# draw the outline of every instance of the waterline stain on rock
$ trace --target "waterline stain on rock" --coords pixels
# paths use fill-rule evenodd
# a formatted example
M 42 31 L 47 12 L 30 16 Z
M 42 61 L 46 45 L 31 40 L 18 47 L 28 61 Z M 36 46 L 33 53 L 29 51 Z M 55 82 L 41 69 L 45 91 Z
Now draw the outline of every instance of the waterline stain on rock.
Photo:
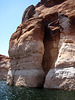
M 74 77 L 72 77 L 71 78 L 69 73 L 69 78 L 68 80 L 66 71 L 74 68 L 75 64 L 75 53 L 74 55 L 75 49 L 74 50 L 75 44 L 75 27 L 74 29 L 75 24 L 73 21 L 73 20 L 75 17 L 74 9 L 71 8 L 75 8 L 74 4 L 74 0 L 56 0 L 56 2 L 53 0 L 44 0 L 39 3 L 32 12 L 34 12 L 27 20 L 25 19 L 21 25 L 19 25 L 15 33 L 11 36 L 9 46 L 9 52 L 11 68 L 8 73 L 7 82 L 7 84 L 11 85 L 13 83 L 14 85 L 21 86 L 36 87 L 40 87 L 44 85 L 45 88 L 49 88 L 68 89 L 73 89 L 74 91 Z M 31 9 L 27 10 L 27 14 L 25 11 L 25 15 L 28 14 L 29 14 L 30 10 Z M 62 78 L 64 74 L 65 78 L 62 79 Z M 65 72 L 63 71 L 65 68 Z M 73 76 L 73 74 L 71 74 L 71 76 Z M 22 17 L 26 18 L 25 16 Z M 71 71 L 70 73 L 72 73 L 72 70 Z M 44 83 L 45 80 L 45 85 Z M 60 70 L 61 68 L 61 72 Z M 11 74 L 10 72 L 11 70 Z

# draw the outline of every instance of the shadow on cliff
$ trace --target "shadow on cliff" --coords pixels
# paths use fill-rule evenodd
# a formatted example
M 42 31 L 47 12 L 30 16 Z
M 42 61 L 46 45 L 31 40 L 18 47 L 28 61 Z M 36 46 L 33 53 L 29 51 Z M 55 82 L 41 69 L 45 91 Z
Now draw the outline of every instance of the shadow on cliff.
M 35 7 L 40 7 L 38 6 L 44 5 L 46 7 L 52 7 L 52 6 L 60 4 L 64 2 L 65 1 L 67 0 L 40 0 L 42 1 L 38 3 Z

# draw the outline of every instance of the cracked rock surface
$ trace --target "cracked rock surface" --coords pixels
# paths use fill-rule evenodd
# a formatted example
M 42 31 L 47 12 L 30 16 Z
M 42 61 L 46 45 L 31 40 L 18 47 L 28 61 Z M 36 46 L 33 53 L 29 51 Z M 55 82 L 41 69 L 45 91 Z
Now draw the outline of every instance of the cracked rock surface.
M 74 84 L 75 78 L 75 1 L 73 0 L 41 0 L 36 6 L 30 5 L 25 11 L 23 15 L 22 22 L 17 28 L 16 32 L 12 34 L 12 35 L 9 42 L 9 47 L 10 65 L 11 65 L 8 73 L 7 80 L 7 84 L 11 85 L 13 84 L 17 86 L 34 87 L 40 87 L 44 86 L 44 88 L 47 88 L 52 89 L 50 88 L 59 89 L 70 89 L 74 90 L 75 88 L 75 82 Z

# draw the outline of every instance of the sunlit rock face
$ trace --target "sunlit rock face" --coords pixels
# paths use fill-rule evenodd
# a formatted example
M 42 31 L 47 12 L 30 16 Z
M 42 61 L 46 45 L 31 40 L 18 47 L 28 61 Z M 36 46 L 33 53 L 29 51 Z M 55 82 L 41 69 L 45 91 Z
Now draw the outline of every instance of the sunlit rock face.
M 75 84 L 74 81 L 75 73 L 74 75 L 75 57 L 75 33 L 75 20 L 74 22 L 75 16 L 75 1 L 73 0 L 41 0 L 35 7 L 32 5 L 28 7 L 25 11 L 23 15 L 22 22 L 22 24 L 18 26 L 18 27 L 15 33 L 13 33 L 10 39 L 9 46 L 9 52 L 11 67 L 8 73 L 7 82 L 7 84 L 11 85 L 13 84 L 17 86 L 34 87 L 41 87 L 44 83 L 44 88 L 48 88 L 63 89 L 70 89 L 74 90 L 75 89 L 74 84 Z M 31 16 L 29 15 L 30 13 L 31 15 Z
M 41 87 L 43 85 L 44 79 L 44 72 L 42 68 L 42 60 L 44 52 L 44 47 L 43 43 L 44 31 L 42 21 L 42 19 L 40 18 L 36 19 L 32 19 L 28 20 L 29 21 L 25 23 L 20 25 L 17 29 L 15 33 L 11 36 L 9 50 L 9 54 L 11 62 L 11 68 L 8 73 L 7 82 L 7 84 L 16 84 L 14 85 L 19 86 L 36 87 Z
M 55 68 L 50 70 L 47 75 L 46 78 L 44 87 L 46 88 L 55 89 L 60 89 L 71 90 L 75 90 L 75 68 L 73 67 L 69 67 L 68 65 L 68 68 Z
M 10 61 L 9 57 L 5 56 L 0 54 L 0 79 L 2 80 L 6 80 L 7 75 L 9 67 L 10 67 Z
M 74 1 L 70 1 L 68 0 L 65 2 L 65 5 L 67 1 L 68 6 L 66 9 L 66 7 L 63 2 L 63 5 L 62 3 L 60 7 L 62 8 L 60 9 L 58 10 L 60 11 L 67 15 L 68 16 L 66 16 L 62 14 L 58 14 L 59 20 L 59 24 L 62 28 L 60 36 L 59 47 L 59 51 L 57 59 L 54 65 L 55 68 L 50 69 L 50 70 L 47 75 L 46 78 L 44 86 L 46 88 L 64 89 L 66 89 L 75 90 L 75 83 L 74 85 L 75 77 L 75 70 L 74 72 L 75 68 L 74 69 L 75 65 L 75 34 L 74 36 L 75 32 L 75 28 L 74 30 L 75 24 L 74 22 L 73 24 L 73 20 L 70 18 L 75 18 L 75 17 L 74 13 L 71 12 L 75 12 L 74 9 L 70 8 L 71 7 L 75 8 L 73 7 L 75 7 L 74 5 Z M 63 12 L 62 6 L 64 5 L 64 10 Z

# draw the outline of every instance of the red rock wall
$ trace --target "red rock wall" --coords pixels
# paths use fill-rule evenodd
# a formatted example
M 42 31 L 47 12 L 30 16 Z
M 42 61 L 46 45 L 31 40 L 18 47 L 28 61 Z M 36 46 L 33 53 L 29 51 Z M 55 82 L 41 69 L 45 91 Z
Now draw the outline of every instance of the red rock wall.
M 18 27 L 15 33 L 11 36 L 9 46 L 9 53 L 11 64 L 11 68 L 9 71 L 7 80 L 7 84 L 11 85 L 12 84 L 19 86 L 23 86 L 36 87 L 42 86 L 44 83 L 44 75 L 46 75 L 47 74 L 44 87 L 47 88 L 58 88 L 65 89 L 65 88 L 69 89 L 74 88 L 74 84 L 72 84 L 72 82 L 70 86 L 71 79 L 75 77 L 74 74 L 74 72 L 72 72 L 72 69 L 74 69 L 75 56 L 74 52 L 75 40 L 75 20 L 74 22 L 75 16 L 75 1 L 73 0 L 47 0 L 41 0 L 41 2 L 36 5 L 35 8 L 32 18 L 29 19 L 24 22 L 19 26 Z M 67 71 L 68 69 L 69 71 L 69 72 Z M 65 84 L 67 83 L 68 85 Z M 71 76 L 70 74 L 71 72 Z

